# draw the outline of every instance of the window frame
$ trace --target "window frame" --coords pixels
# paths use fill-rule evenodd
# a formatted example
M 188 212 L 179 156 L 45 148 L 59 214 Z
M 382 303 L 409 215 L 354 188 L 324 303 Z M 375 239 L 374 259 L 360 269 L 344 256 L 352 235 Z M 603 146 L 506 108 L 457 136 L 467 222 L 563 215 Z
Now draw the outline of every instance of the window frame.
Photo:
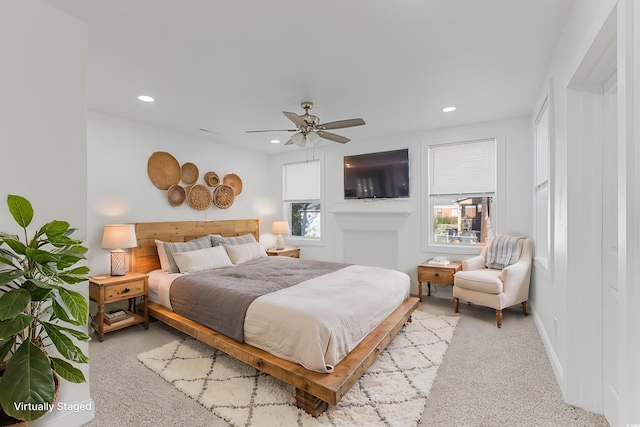
M 553 210 L 552 203 L 553 198 L 552 193 L 552 158 L 553 112 L 552 110 L 551 95 L 545 97 L 533 121 L 533 148 L 535 165 L 534 166 L 533 211 L 534 215 L 533 222 L 536 249 L 534 257 L 535 263 L 547 272 L 551 272 L 551 264 L 553 248 L 552 239 L 553 234 L 552 230 L 553 226 L 552 215 Z M 540 164 L 539 157 L 539 139 L 538 134 L 540 121 L 545 117 L 546 113 L 546 136 L 547 160 L 546 167 L 547 169 L 546 178 L 540 181 L 539 176 L 539 170 Z M 546 206 L 541 206 L 540 201 L 541 194 L 545 198 Z M 547 238 L 542 241 L 539 237 L 541 232 L 545 232 Z M 541 218 L 540 212 L 541 208 L 545 208 L 544 218 Z M 539 229 L 544 226 L 544 230 Z M 545 223 L 541 224 L 542 219 Z
M 320 246 L 325 244 L 326 226 L 325 186 L 324 183 L 325 176 L 324 169 L 324 158 L 322 156 L 308 160 L 285 162 L 282 165 L 282 208 L 283 216 L 287 222 L 291 222 L 292 208 L 292 203 L 301 203 L 318 202 L 320 205 L 320 237 L 313 237 L 295 236 L 291 234 L 286 236 L 287 245 L 294 246 L 308 246 L 315 245 Z M 289 200 L 285 201 L 285 190 L 286 186 L 285 177 L 285 169 L 287 165 L 306 163 L 316 161 L 319 163 L 320 181 L 320 199 L 303 199 Z M 293 223 L 289 226 L 293 229 Z
M 447 135 L 434 135 L 421 142 L 421 185 L 423 190 L 421 196 L 422 252 L 441 254 L 466 255 L 474 255 L 479 253 L 484 245 L 455 244 L 457 245 L 437 243 L 432 241 L 434 217 L 433 208 L 431 201 L 430 162 L 430 151 L 431 147 L 449 144 L 456 144 L 486 140 L 494 140 L 496 153 L 495 174 L 496 172 L 495 191 L 492 197 L 494 208 L 492 218 L 492 225 L 495 234 L 499 228 L 500 219 L 505 217 L 505 206 L 501 202 L 505 189 L 505 149 L 506 131 L 499 129 L 489 129 L 467 132 L 457 132 Z M 474 194 L 465 194 L 465 196 L 474 196 Z

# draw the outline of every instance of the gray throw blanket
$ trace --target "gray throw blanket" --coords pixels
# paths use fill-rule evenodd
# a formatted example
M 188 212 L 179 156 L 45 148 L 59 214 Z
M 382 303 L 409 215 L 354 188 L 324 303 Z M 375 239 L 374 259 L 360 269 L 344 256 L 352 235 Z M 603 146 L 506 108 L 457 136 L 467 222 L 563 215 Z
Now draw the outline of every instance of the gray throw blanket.
M 232 338 L 240 342 L 244 342 L 244 319 L 249 305 L 259 296 L 295 285 L 304 281 L 344 268 L 348 264 L 343 264 L 296 259 L 285 257 L 266 257 L 250 261 L 240 265 L 195 273 L 187 274 L 176 279 L 173 283 L 170 290 L 171 303 L 173 311 L 200 324 Z
M 516 236 L 497 235 L 490 243 L 486 255 L 486 267 L 494 269 L 502 269 L 511 264 L 516 262 L 519 254 L 517 252 L 518 240 L 524 238 Z

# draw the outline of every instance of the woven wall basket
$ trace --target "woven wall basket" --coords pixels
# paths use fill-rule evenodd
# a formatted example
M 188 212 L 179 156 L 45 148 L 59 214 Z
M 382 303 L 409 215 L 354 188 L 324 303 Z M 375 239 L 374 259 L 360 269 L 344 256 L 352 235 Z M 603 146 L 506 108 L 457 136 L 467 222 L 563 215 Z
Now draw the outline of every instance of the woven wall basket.
M 212 204 L 212 194 L 207 187 L 201 184 L 196 184 L 191 186 L 188 192 L 187 198 L 190 206 L 197 210 L 205 210 L 209 208 Z
M 186 199 L 186 189 L 179 185 L 172 185 L 167 191 L 167 200 L 171 206 L 179 206 L 183 205 Z
M 204 175 L 204 179 L 207 185 L 214 187 L 220 184 L 220 180 L 218 175 L 214 172 L 208 172 Z
M 148 160 L 147 170 L 149 178 L 156 187 L 163 190 L 167 190 L 173 185 L 179 184 L 182 174 L 180 165 L 176 159 L 170 154 L 166 152 L 154 152 Z
M 189 184 L 190 185 L 195 183 L 198 179 L 199 175 L 199 171 L 196 165 L 190 162 L 186 162 L 188 163 L 183 164 L 181 168 L 181 172 L 182 180 L 185 184 Z
M 223 184 L 229 185 L 233 188 L 235 196 L 238 196 L 242 191 L 242 181 L 239 176 L 233 173 L 224 176 L 223 180 Z
M 222 209 L 226 209 L 232 205 L 235 198 L 235 194 L 234 190 L 230 185 L 223 184 L 216 187 L 213 192 L 213 202 L 218 208 Z

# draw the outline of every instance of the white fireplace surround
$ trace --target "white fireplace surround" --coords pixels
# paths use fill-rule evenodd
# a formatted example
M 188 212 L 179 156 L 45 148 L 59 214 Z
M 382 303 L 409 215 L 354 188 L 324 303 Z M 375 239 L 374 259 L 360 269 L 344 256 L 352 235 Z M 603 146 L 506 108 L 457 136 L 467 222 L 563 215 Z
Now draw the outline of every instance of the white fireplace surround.
M 406 259 L 406 245 L 400 242 L 406 242 L 407 236 L 405 224 L 411 212 L 406 201 L 370 201 L 335 202 L 329 213 L 334 215 L 339 231 L 337 238 L 337 257 L 341 262 L 377 266 L 393 269 L 398 269 L 402 259 Z

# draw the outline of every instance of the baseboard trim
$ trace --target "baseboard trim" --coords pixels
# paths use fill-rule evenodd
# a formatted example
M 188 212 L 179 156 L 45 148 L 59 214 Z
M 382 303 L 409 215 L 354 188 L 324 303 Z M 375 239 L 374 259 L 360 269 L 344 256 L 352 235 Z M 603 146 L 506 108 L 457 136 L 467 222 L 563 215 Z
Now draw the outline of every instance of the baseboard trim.
M 531 307 L 534 322 L 539 333 L 544 346 L 557 381 L 563 396 L 566 395 L 563 367 L 552 345 L 543 323 L 541 319 L 535 310 L 535 307 Z

